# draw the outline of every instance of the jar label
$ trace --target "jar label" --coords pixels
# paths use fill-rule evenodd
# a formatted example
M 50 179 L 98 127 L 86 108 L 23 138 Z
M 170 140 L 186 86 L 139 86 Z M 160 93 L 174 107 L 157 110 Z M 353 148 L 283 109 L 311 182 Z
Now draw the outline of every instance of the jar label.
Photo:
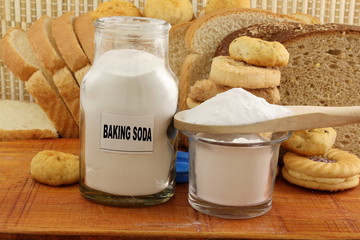
M 154 115 L 120 115 L 116 114 L 102 113 L 101 130 L 101 150 L 106 151 L 110 151 L 130 153 L 152 153 L 153 149 L 154 127 Z

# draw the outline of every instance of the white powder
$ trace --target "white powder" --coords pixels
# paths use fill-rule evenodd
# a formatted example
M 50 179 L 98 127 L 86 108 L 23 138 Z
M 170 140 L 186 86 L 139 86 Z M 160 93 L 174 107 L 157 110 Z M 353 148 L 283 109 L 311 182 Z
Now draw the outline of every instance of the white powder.
M 196 107 L 186 111 L 184 117 L 186 122 L 198 124 L 211 125 L 243 125 L 277 118 L 290 115 L 291 111 L 281 106 L 277 105 L 269 104 L 265 99 L 257 97 L 241 88 L 234 88 L 225 92 L 218 94 Z
M 97 58 L 92 68 L 85 77 L 81 91 L 81 103 L 85 119 L 84 134 L 82 145 L 82 156 L 85 160 L 85 184 L 91 188 L 113 194 L 128 196 L 148 195 L 160 192 L 169 185 L 169 173 L 174 155 L 174 151 L 167 136 L 167 131 L 177 107 L 178 95 L 177 84 L 164 67 L 163 60 L 151 54 L 136 50 L 124 49 L 110 51 Z M 152 131 L 152 142 L 147 139 L 134 140 L 131 136 L 128 141 L 124 135 L 122 140 L 116 139 L 117 135 L 112 135 L 108 132 L 112 137 L 104 138 L 103 128 L 104 124 L 109 122 L 127 126 L 134 130 L 137 125 Z M 136 136 L 133 131 L 128 131 L 129 135 Z
M 244 147 L 242 148 L 210 144 L 202 141 L 196 141 L 191 147 L 195 153 L 191 155 L 196 159 L 193 159 L 195 171 L 196 195 L 203 200 L 213 203 L 226 206 L 246 206 L 259 204 L 272 198 L 272 183 L 275 172 L 272 160 L 274 149 L 270 146 L 261 146 L 249 148 Z
M 190 190 L 192 194 L 205 201 L 226 206 L 236 206 L 240 207 L 257 205 L 271 200 L 278 156 L 279 143 L 265 145 L 264 142 L 269 141 L 257 134 L 224 134 L 223 135 L 198 133 L 195 137 L 201 139 L 192 141 L 190 147 L 191 167 L 195 169 L 191 173 L 190 180 Z M 248 92 L 240 88 L 235 88 L 219 94 L 196 107 L 186 112 L 185 121 L 192 123 L 214 125 L 234 125 L 249 124 L 273 119 L 291 114 L 291 111 L 283 107 L 267 103 L 263 98 L 259 98 Z M 224 143 L 230 143 L 225 146 Z M 235 144 L 240 143 L 242 146 Z

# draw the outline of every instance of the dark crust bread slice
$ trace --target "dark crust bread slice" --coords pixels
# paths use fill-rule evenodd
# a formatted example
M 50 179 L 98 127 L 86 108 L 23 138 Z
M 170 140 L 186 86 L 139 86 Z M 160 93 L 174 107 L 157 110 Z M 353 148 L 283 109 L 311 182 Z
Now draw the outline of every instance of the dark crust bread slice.
M 360 26 L 330 23 L 326 24 L 305 24 L 299 23 L 288 22 L 284 23 L 258 24 L 254 25 L 240 29 L 231 33 L 222 40 L 217 49 L 214 56 L 227 56 L 229 55 L 228 51 L 230 43 L 235 39 L 242 36 L 246 36 L 263 39 L 263 40 L 272 41 L 284 42 L 297 36 L 300 35 L 313 32 L 321 32 L 326 31 L 337 30 L 349 32 L 354 31 L 360 31 Z

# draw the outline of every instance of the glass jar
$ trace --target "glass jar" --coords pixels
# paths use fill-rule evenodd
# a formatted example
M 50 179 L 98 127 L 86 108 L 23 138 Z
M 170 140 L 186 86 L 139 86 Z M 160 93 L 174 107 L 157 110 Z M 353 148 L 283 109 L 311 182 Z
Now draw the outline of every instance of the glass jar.
M 173 196 L 175 189 L 174 181 L 175 173 L 176 140 L 177 133 L 172 123 L 173 116 L 177 110 L 178 98 L 178 88 L 176 78 L 169 68 L 168 59 L 168 37 L 170 26 L 167 22 L 155 19 L 138 17 L 107 17 L 98 19 L 95 23 L 95 56 L 94 63 L 82 82 L 80 95 L 81 109 L 80 140 L 81 144 L 80 191 L 85 198 L 99 203 L 123 206 L 139 206 L 159 204 L 168 200 Z
M 189 138 L 189 159 L 190 163 L 189 180 L 189 203 L 195 209 L 203 213 L 213 216 L 232 219 L 244 219 L 256 217 L 264 214 L 270 210 L 272 206 L 272 198 L 278 163 L 279 149 L 281 143 L 290 137 L 291 132 L 277 132 L 272 134 L 268 133 L 261 135 L 255 134 L 224 134 L 224 135 L 193 133 L 185 133 Z

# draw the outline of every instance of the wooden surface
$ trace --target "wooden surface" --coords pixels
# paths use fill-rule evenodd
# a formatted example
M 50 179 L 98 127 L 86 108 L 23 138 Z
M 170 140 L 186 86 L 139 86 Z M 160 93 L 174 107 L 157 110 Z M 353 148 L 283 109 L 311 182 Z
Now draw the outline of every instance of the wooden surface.
M 187 202 L 187 184 L 178 184 L 175 196 L 168 202 L 164 204 L 150 207 L 138 208 L 124 208 L 107 206 L 93 203 L 85 199 L 81 196 L 77 185 L 62 187 L 51 187 L 40 184 L 34 181 L 29 174 L 29 167 L 32 157 L 41 150 L 50 149 L 79 154 L 79 139 L 59 139 L 57 140 L 39 140 L 8 142 L 0 142 L 0 239 L 112 239 L 171 239 L 175 238 L 192 239 L 222 238 L 275 239 L 360 239 L 360 187 L 341 192 L 333 193 L 313 191 L 291 185 L 284 181 L 280 176 L 276 181 L 272 210 L 263 216 L 246 220 L 227 220 L 208 216 L 194 210 Z

